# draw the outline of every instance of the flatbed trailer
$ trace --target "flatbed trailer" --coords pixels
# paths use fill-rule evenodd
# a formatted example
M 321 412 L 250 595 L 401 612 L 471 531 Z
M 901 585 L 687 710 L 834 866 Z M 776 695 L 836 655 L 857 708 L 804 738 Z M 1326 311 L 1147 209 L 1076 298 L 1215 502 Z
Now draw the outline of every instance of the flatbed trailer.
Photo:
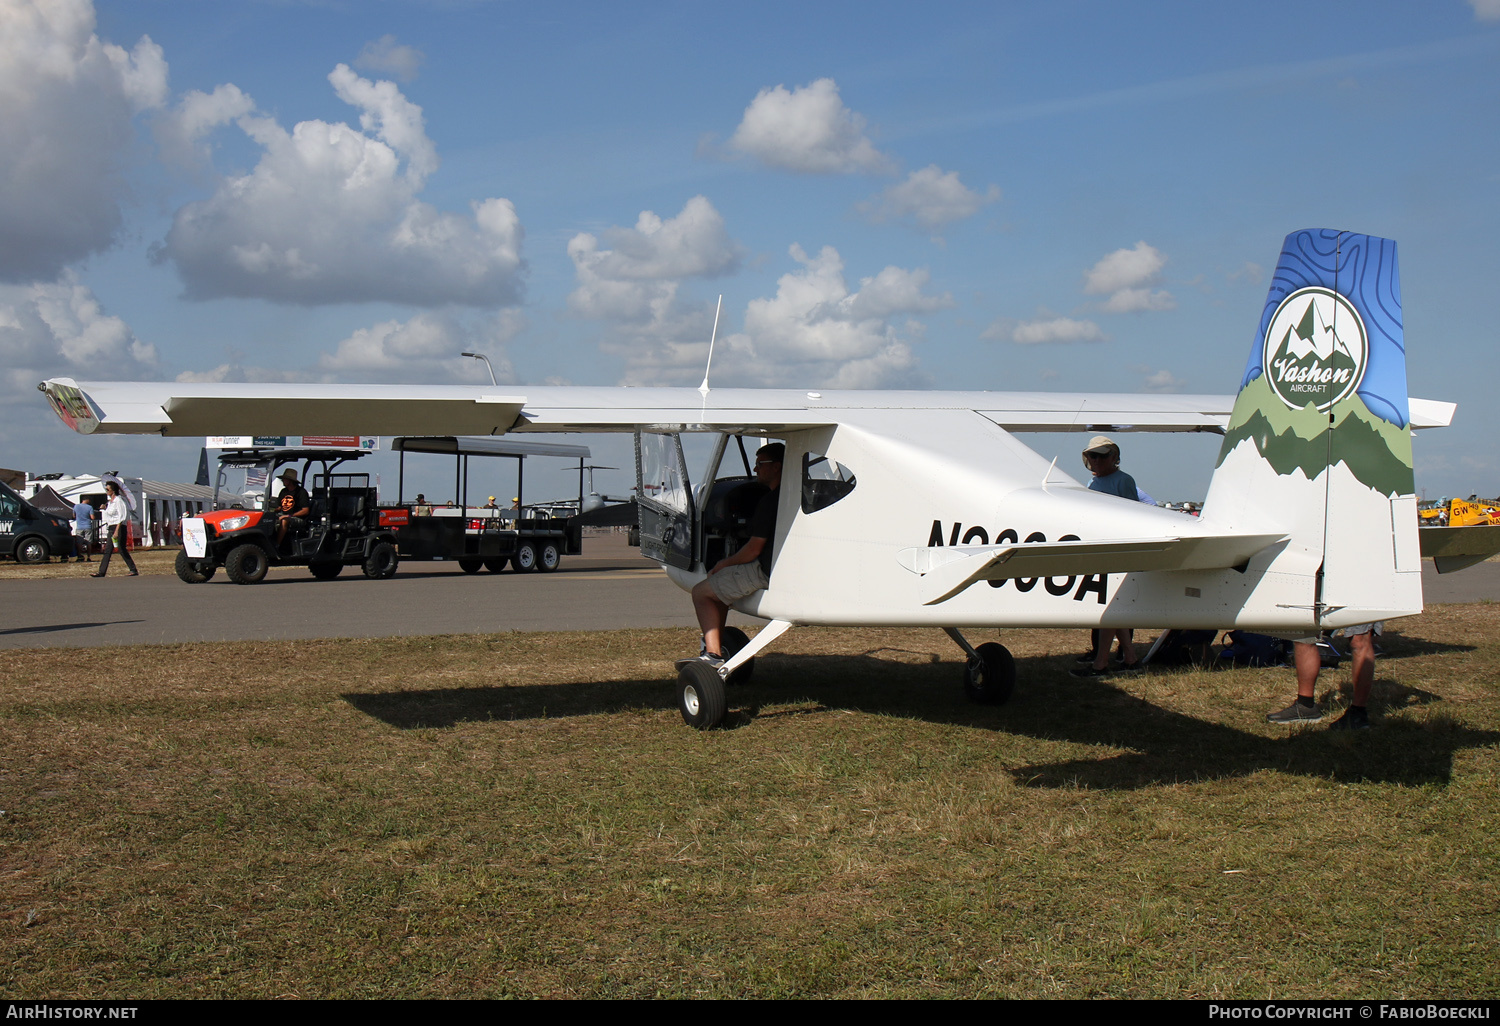
M 426 436 L 394 438 L 393 449 L 399 453 L 398 503 L 411 511 L 408 523 L 397 531 L 397 542 L 403 560 L 455 560 L 467 574 L 484 569 L 497 573 L 509 566 L 518 572 L 550 572 L 557 569 L 563 556 L 582 553 L 582 526 L 575 517 L 550 516 L 552 510 L 527 507 L 524 501 L 524 460 L 533 456 L 579 459 L 579 488 L 578 508 L 582 508 L 584 461 L 590 457 L 589 447 L 480 437 Z M 456 505 L 419 504 L 404 500 L 405 460 L 407 452 L 454 456 Z M 516 459 L 517 464 L 516 507 L 503 509 L 468 504 L 468 463 L 471 457 Z

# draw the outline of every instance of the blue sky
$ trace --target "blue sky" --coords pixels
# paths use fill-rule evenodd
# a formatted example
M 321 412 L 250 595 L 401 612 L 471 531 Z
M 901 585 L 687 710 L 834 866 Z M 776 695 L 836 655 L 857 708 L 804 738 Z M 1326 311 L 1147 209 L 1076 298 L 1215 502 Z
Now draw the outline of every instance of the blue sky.
M 1342 227 L 1399 241 L 1412 394 L 1460 403 L 1455 427 L 1418 436 L 1418 488 L 1429 495 L 1500 492 L 1500 461 L 1485 444 L 1495 373 L 1491 314 L 1500 223 L 1500 0 L 1323 3 L 657 4 L 0 1 L 0 466 L 189 479 L 198 455 L 190 440 L 76 438 L 54 419 L 34 386 L 42 377 L 475 382 L 485 371 L 460 351 L 483 350 L 511 383 L 697 384 L 717 295 L 724 294 L 715 384 L 1137 391 L 1230 392 L 1237 383 L 1283 235 L 1300 227 Z M 1216 449 L 1212 439 L 1128 437 L 1125 465 L 1158 498 L 1200 498 Z M 1026 439 L 1075 474 L 1077 438 Z M 602 463 L 625 458 L 619 441 L 601 444 Z M 531 497 L 555 483 L 528 467 Z M 611 492 L 628 487 L 624 472 L 598 480 Z

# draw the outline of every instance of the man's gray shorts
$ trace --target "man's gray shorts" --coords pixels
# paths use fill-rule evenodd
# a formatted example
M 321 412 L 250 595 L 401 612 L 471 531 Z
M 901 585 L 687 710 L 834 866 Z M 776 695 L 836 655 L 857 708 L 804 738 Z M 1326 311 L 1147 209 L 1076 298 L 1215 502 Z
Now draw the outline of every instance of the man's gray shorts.
M 722 602 L 730 604 L 768 586 L 768 578 L 758 560 L 747 564 L 738 564 L 727 567 L 712 575 L 708 579 L 715 596 Z

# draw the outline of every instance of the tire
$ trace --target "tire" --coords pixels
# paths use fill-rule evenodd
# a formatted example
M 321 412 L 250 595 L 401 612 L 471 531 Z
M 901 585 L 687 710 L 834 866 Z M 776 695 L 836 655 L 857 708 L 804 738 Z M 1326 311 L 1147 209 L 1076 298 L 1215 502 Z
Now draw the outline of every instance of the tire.
M 686 724 L 700 730 L 710 730 L 720 725 L 727 710 L 727 699 L 724 682 L 714 668 L 707 663 L 699 660 L 691 660 L 684 664 L 678 674 L 678 687 L 679 709 Z
M 309 570 L 316 579 L 323 580 L 330 580 L 339 576 L 343 568 L 343 564 L 336 562 L 320 562 L 309 564 Z
M 514 570 L 518 573 L 529 573 L 535 571 L 537 567 L 537 556 L 535 547 L 529 542 L 524 542 L 519 545 L 511 559 Z
M 970 700 L 978 704 L 999 705 L 1007 701 L 1013 692 L 1016 678 L 1016 670 L 1013 657 L 1005 647 L 996 643 L 985 643 L 976 648 L 978 659 L 970 659 L 965 669 L 965 693 Z
M 508 558 L 498 557 L 484 560 L 483 565 L 489 572 L 498 574 L 504 571 L 509 562 Z
M 395 574 L 399 563 L 399 557 L 395 546 L 389 542 L 381 541 L 371 546 L 363 564 L 363 572 L 367 578 L 378 580 L 391 578 Z
M 735 627 L 724 627 L 721 631 L 721 646 L 726 659 L 731 658 L 749 643 L 749 639 L 743 630 Z M 753 656 L 749 661 L 734 671 L 728 679 L 727 683 L 735 686 L 748 683 L 754 675 L 755 660 Z
M 484 563 L 481 559 L 475 558 L 464 558 L 457 561 L 462 571 L 467 574 L 477 574 L 484 567 Z
M 191 584 L 202 584 L 212 578 L 217 568 L 210 559 L 193 560 L 183 551 L 179 551 L 175 560 L 175 572 L 181 581 Z
M 265 578 L 269 565 L 269 559 L 265 551 L 253 543 L 245 543 L 231 550 L 224 564 L 227 576 L 236 584 L 246 585 L 260 582 Z
M 50 549 L 47 543 L 43 538 L 35 537 L 26 537 L 14 549 L 16 562 L 26 564 L 38 564 L 46 562 L 50 555 Z
M 552 542 L 543 542 L 537 551 L 537 561 L 536 568 L 539 572 L 548 573 L 556 571 L 560 565 L 561 555 L 558 546 Z

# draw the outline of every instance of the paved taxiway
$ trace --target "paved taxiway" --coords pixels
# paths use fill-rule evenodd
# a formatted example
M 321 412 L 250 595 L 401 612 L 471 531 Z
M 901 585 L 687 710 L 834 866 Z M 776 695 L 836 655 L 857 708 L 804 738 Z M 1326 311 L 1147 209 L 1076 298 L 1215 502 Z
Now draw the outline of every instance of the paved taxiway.
M 454 563 L 403 563 L 395 579 L 369 582 L 352 567 L 334 581 L 315 581 L 300 567 L 273 571 L 264 583 L 246 587 L 230 584 L 221 572 L 205 585 L 189 586 L 170 575 L 156 576 L 0 581 L 0 649 L 236 640 L 439 635 L 437 634 L 694 626 L 688 596 L 672 584 L 658 567 L 616 535 L 585 539 L 585 556 L 567 558 L 556 574 L 463 574 Z M 1440 576 L 1424 563 L 1424 588 L 1428 603 L 1500 601 L 1500 562 L 1487 562 L 1459 573 Z
M 0 581 L 0 648 L 69 647 L 235 640 L 404 636 L 468 633 L 690 626 L 695 623 L 688 596 L 670 582 L 660 568 L 623 543 L 623 535 L 585 539 L 585 556 L 567 557 L 555 574 L 465 574 L 452 562 L 404 562 L 394 579 L 370 582 L 354 567 L 332 581 L 315 581 L 303 567 L 273 570 L 264 582 L 251 586 L 234 585 L 221 572 L 205 584 L 190 587 L 171 575 L 90 579 L 86 577 L 30 581 Z

